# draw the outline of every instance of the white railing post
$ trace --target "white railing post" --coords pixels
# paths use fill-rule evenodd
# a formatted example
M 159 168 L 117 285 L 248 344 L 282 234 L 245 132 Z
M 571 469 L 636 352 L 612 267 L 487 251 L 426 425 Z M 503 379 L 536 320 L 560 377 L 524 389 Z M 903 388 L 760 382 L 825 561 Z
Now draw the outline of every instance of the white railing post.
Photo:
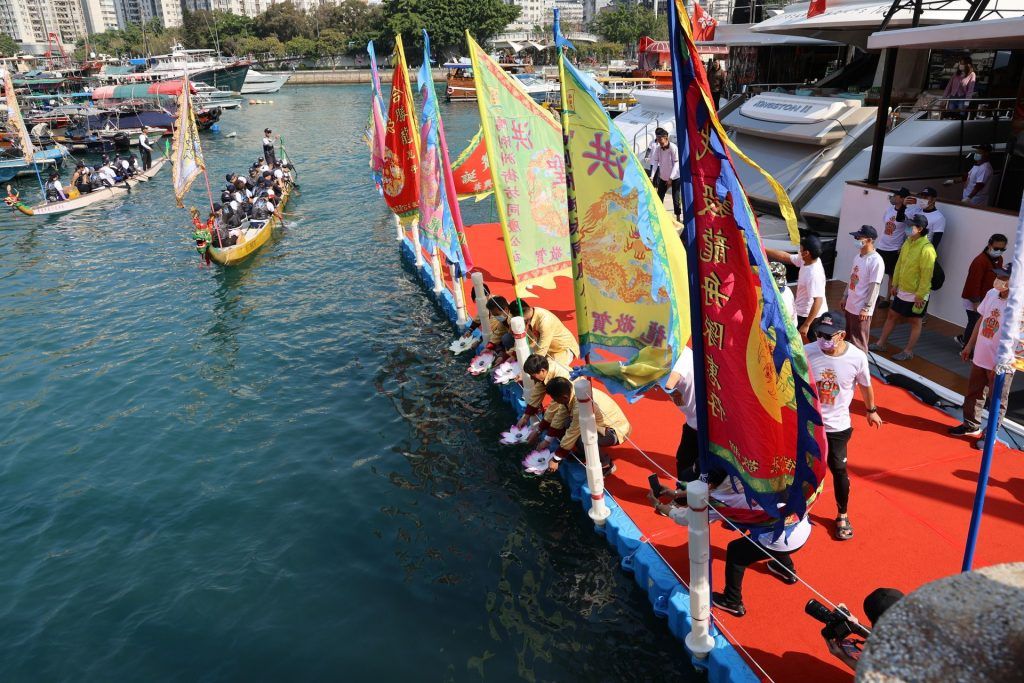
M 423 266 L 424 262 L 419 233 L 419 221 L 417 217 L 414 217 L 411 224 L 411 231 L 415 260 L 414 262 L 417 267 Z
M 532 379 L 524 372 L 525 361 L 530 356 L 530 351 L 527 339 L 525 321 L 521 316 L 511 317 L 509 324 L 514 340 L 514 350 L 520 369 L 520 377 L 523 387 L 523 391 L 524 395 L 529 395 L 532 390 Z
M 688 551 L 689 555 L 690 573 L 689 593 L 690 597 L 691 630 L 685 639 L 685 644 L 692 653 L 699 658 L 705 658 L 714 646 L 714 640 L 710 634 L 710 617 L 711 611 L 709 569 L 709 543 L 708 484 L 696 479 L 687 484 Z
M 433 291 L 436 294 L 440 294 L 445 287 L 442 275 L 442 271 L 438 248 L 435 246 L 431 254 L 431 266 L 434 280 Z
M 491 332 L 489 322 L 489 312 L 486 306 L 487 296 L 484 289 L 483 274 L 479 272 L 472 272 L 471 277 L 474 290 L 477 318 L 479 322 L 483 342 L 480 348 L 488 342 Z
M 451 278 L 453 285 L 453 295 L 456 306 L 457 316 L 457 324 L 460 328 L 465 326 L 468 321 L 464 288 L 464 279 L 457 276 L 457 267 L 452 264 L 449 268 Z
M 599 526 L 603 526 L 610 513 L 604 498 L 604 484 L 598 444 L 597 428 L 592 396 L 592 388 L 589 379 L 582 377 L 573 381 L 579 413 L 580 437 L 584 447 L 585 459 L 585 469 L 592 502 L 589 514 L 590 518 Z
M 392 214 L 397 233 L 397 239 L 399 242 L 403 241 L 405 236 L 402 224 L 400 219 L 397 214 Z

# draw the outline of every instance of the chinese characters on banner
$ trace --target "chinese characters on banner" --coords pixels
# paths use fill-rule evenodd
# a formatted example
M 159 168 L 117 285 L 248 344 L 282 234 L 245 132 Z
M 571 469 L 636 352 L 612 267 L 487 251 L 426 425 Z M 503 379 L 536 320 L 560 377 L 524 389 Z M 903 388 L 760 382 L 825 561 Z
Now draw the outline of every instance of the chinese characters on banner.
M 471 38 L 467 35 L 473 64 L 474 78 L 487 152 L 508 258 L 517 296 L 527 296 L 531 286 L 555 288 L 555 276 L 571 276 L 566 207 L 566 188 L 560 126 L 549 113 L 541 107 L 526 93 L 521 84 L 510 76 Z
M 388 115 L 384 137 L 385 145 L 382 178 L 385 201 L 394 213 L 405 219 L 412 219 L 418 212 L 419 176 L 419 155 L 414 105 L 409 84 L 406 62 L 400 36 L 396 36 L 396 49 L 398 57 L 394 70 Z
M 699 291 L 691 292 L 692 306 L 699 306 L 702 324 L 704 382 L 711 466 L 720 466 L 743 480 L 745 490 L 767 511 L 774 512 L 779 504 L 786 504 L 790 513 L 800 516 L 817 496 L 825 473 L 824 431 L 801 340 L 783 310 L 767 264 L 753 217 L 718 127 L 706 105 L 707 78 L 697 52 L 685 8 L 679 0 L 675 6 L 682 31 L 673 48 L 679 51 L 680 69 L 674 69 L 678 99 L 685 103 L 685 117 L 677 112 L 679 148 L 689 153 L 683 165 L 684 195 L 693 200 L 686 213 L 689 228 L 695 230 Z
M 477 196 L 481 198 L 493 190 L 493 184 L 487 152 L 482 130 L 480 130 L 452 165 L 456 190 L 460 199 Z

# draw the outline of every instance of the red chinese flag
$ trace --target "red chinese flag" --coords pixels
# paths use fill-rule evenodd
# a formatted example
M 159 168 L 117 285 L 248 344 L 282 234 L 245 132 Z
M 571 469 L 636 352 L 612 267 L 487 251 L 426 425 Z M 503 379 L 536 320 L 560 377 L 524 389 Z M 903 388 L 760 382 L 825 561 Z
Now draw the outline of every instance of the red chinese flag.
M 698 2 L 694 2 L 693 18 L 694 28 L 694 38 L 696 42 L 707 41 L 713 41 L 718 22 L 710 15 L 706 13 Z
M 811 0 L 806 17 L 808 19 L 822 14 L 827 10 L 826 0 Z
M 394 70 L 385 138 L 384 167 L 382 171 L 382 181 L 385 201 L 391 210 L 400 217 L 410 217 L 418 215 L 419 183 L 418 172 L 419 160 L 416 125 L 416 116 L 409 89 L 405 60 L 400 58 Z
M 478 195 L 493 191 L 493 183 L 490 171 L 485 142 L 481 132 L 478 132 L 467 148 L 452 165 L 452 169 L 457 195 L 461 198 Z

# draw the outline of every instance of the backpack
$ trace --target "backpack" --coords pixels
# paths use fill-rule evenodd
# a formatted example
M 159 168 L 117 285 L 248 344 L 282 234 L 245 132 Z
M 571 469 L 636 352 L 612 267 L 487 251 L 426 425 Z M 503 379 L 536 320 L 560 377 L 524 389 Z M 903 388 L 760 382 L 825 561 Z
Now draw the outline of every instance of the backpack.
M 940 290 L 943 285 L 945 280 L 945 274 L 939 262 L 936 260 L 934 264 L 933 272 L 931 282 L 931 290 L 934 291 Z

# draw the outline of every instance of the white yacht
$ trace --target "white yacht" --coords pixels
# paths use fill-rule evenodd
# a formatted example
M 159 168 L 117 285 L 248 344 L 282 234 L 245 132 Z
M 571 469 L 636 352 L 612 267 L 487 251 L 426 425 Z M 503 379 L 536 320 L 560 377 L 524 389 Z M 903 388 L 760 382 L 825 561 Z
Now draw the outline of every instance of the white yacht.
M 831 0 L 825 13 L 806 20 L 808 2 L 794 4 L 745 31 L 772 39 L 829 40 L 859 48 L 857 55 L 842 69 L 812 84 L 769 84 L 735 97 L 719 111 L 723 124 L 741 149 L 783 184 L 806 225 L 828 233 L 836 230 L 845 182 L 866 179 L 877 116 L 877 95 L 883 64 L 877 52 L 866 52 L 868 36 L 878 28 L 892 2 Z M 955 115 L 942 95 L 955 56 L 939 51 L 900 51 L 896 59 L 893 108 L 883 150 L 880 183 L 948 188 L 951 198 L 957 189 L 943 182 L 959 176 L 970 166 L 965 160 L 974 144 L 990 143 L 999 151 L 1009 135 L 1021 66 L 1020 54 L 1004 50 L 974 54 L 979 70 L 978 93 L 970 102 L 970 115 Z M 637 93 L 638 105 L 614 120 L 642 159 L 659 125 L 675 135 L 672 92 L 650 91 Z M 739 161 L 736 167 L 749 197 L 758 209 L 775 210 L 774 194 L 758 171 Z M 953 1 L 962 7 L 959 12 L 924 10 L 922 26 L 960 21 L 969 3 Z M 896 12 L 889 26 L 909 26 L 913 14 L 907 10 Z M 1015 11 L 1000 4 L 1001 13 L 1024 17 L 1024 0 L 1014 0 Z M 998 83 L 1011 82 L 1013 93 L 1002 94 Z
M 265 94 L 274 93 L 281 89 L 289 79 L 291 74 L 273 74 L 263 73 L 251 68 L 250 68 L 246 76 L 244 84 L 240 92 L 242 95 L 257 94 Z

